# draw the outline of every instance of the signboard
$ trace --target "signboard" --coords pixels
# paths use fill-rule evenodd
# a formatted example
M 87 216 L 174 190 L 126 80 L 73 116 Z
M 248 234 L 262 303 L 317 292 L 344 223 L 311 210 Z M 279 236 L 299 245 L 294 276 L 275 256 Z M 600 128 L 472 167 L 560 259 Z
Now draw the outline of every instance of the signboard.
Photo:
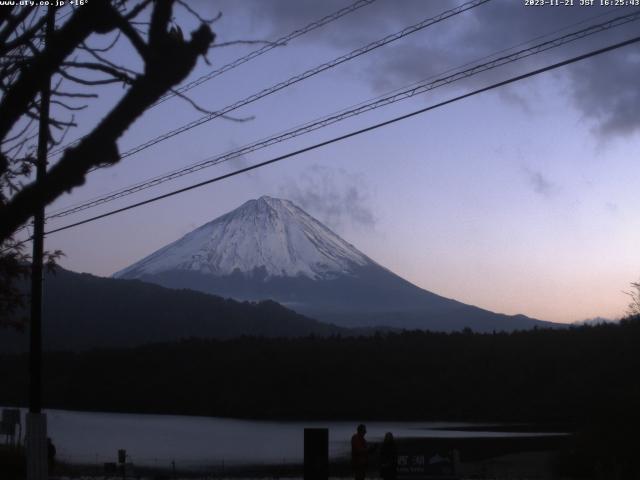
M 4 435 L 7 437 L 7 441 L 16 441 L 16 426 L 21 424 L 21 417 L 19 409 L 10 409 L 6 408 L 2 410 L 2 414 L 0 422 L 0 435 Z M 19 441 L 19 437 L 17 440 Z
M 21 417 L 19 409 L 6 409 L 6 408 L 2 410 L 2 422 L 6 424 L 10 424 L 15 425 L 21 423 Z
M 409 476 L 416 475 L 425 474 L 425 454 L 418 454 L 416 455 L 398 455 L 398 461 L 397 472 L 399 476 Z
M 455 472 L 453 454 L 443 454 L 432 452 L 430 453 L 398 454 L 397 476 L 400 478 L 414 478 L 418 477 L 437 478 L 450 478 Z

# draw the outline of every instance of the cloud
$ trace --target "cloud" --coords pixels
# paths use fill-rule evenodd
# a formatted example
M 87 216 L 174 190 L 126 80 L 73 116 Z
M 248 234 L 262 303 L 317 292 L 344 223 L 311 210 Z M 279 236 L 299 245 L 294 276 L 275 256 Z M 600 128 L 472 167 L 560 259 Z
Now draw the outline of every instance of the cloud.
M 608 54 L 597 61 L 591 61 L 578 65 L 572 69 L 570 75 L 573 85 L 573 101 L 584 114 L 597 122 L 597 132 L 602 135 L 628 135 L 640 130 L 640 90 L 638 83 L 640 68 L 640 55 L 634 50 L 619 50 Z
M 372 89 L 377 93 L 404 86 L 505 49 L 533 40 L 538 43 L 623 15 L 636 12 L 635 8 L 581 7 L 524 7 L 521 1 L 495 0 L 437 24 L 358 59 L 359 72 L 364 72 Z M 637 87 L 637 75 L 640 65 L 640 57 L 632 47 L 611 53 L 559 70 L 557 74 L 569 79 L 570 97 L 575 107 L 588 119 L 592 121 L 601 135 L 627 135 L 640 131 L 640 91 Z M 400 9 L 397 2 L 380 0 L 342 18 L 330 26 L 323 27 L 313 34 L 302 37 L 295 42 L 332 46 L 344 53 L 460 4 L 454 1 L 426 2 L 419 0 L 404 0 Z M 542 65 L 552 63 L 627 38 L 636 33 L 639 22 L 632 22 L 622 26 L 563 46 L 482 75 L 482 79 L 474 78 L 457 83 L 456 87 L 472 88 Z M 299 0 L 295 2 L 255 1 L 245 8 L 254 15 L 254 22 L 269 25 L 274 38 L 345 6 L 344 2 L 333 0 L 322 2 L 311 0 Z M 526 107 L 522 100 L 508 92 L 501 95 L 502 99 Z
M 323 222 L 333 229 L 340 230 L 346 227 L 352 227 L 369 229 L 374 227 L 376 223 L 376 218 L 370 206 L 370 196 L 361 176 L 350 173 L 342 169 L 313 165 L 299 178 L 294 181 L 289 180 L 286 184 L 280 187 L 279 195 L 292 201 L 309 213 L 317 217 Z
M 506 87 L 499 89 L 498 92 L 501 98 L 505 101 L 522 109 L 525 113 L 530 115 L 534 113 L 534 109 L 531 102 L 529 98 L 526 97 L 510 86 L 506 86 Z
M 613 202 L 606 202 L 604 205 L 605 210 L 609 213 L 612 214 L 617 214 L 619 211 L 619 207 L 617 203 Z
M 441 0 L 437 2 L 424 2 L 424 0 L 403 0 L 401 9 L 395 1 L 379 0 L 346 15 L 329 25 L 322 27 L 311 34 L 301 37 L 298 41 L 310 43 L 321 42 L 344 48 L 355 48 L 412 24 L 426 17 L 433 16 L 458 4 L 456 0 Z M 269 39 L 275 39 L 292 31 L 333 13 L 348 6 L 352 2 L 341 0 L 324 0 L 320 2 L 315 0 L 276 1 L 253 0 L 242 4 L 251 4 L 249 9 L 252 13 L 254 22 L 270 23 Z
M 528 183 L 537 194 L 547 197 L 551 196 L 557 193 L 559 189 L 558 185 L 551 181 L 541 172 L 527 167 L 524 170 Z
M 252 165 L 252 163 L 246 156 L 241 154 L 230 159 L 224 162 L 223 161 L 223 165 L 227 165 L 232 171 L 239 170 L 246 168 Z M 250 178 L 254 182 L 258 182 L 258 183 L 262 181 L 260 169 L 255 169 L 243 173 L 244 178 Z M 237 150 L 241 147 L 234 142 L 230 142 L 230 148 L 226 151 L 233 151 Z
M 366 78 L 368 78 L 373 89 L 379 94 L 403 86 L 432 77 L 448 69 L 450 59 L 444 50 L 436 46 L 416 45 L 409 44 L 400 46 L 388 46 L 389 55 L 382 56 L 375 62 L 365 65 Z
M 233 170 L 243 169 L 251 165 L 246 156 L 244 155 L 239 155 L 229 159 L 226 163 L 231 166 Z M 234 150 L 238 149 L 238 147 L 234 145 L 230 150 Z M 252 171 L 251 173 L 256 173 L 258 172 Z

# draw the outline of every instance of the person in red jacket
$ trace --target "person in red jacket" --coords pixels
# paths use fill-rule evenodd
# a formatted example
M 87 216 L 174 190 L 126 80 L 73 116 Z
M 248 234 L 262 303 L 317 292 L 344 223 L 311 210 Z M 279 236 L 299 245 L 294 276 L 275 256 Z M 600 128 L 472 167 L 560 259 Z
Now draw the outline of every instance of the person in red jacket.
M 354 473 L 354 480 L 364 480 L 365 477 L 368 459 L 368 449 L 366 439 L 365 441 L 366 428 L 364 424 L 360 424 L 357 428 L 357 432 L 351 437 L 351 453 L 352 465 Z

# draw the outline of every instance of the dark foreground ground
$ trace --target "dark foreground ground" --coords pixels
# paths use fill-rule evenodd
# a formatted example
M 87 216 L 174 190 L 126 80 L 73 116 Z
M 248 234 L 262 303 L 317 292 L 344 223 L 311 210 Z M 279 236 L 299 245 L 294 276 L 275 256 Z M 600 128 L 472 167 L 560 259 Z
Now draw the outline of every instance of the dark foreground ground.
M 561 435 L 509 438 L 483 438 L 405 439 L 398 442 L 400 463 L 407 463 L 400 467 L 400 478 L 414 480 L 430 478 L 437 479 L 453 478 L 460 479 L 538 479 L 559 480 L 596 479 L 601 480 L 638 479 L 640 471 L 638 460 L 623 457 L 607 457 L 584 447 L 583 434 Z M 203 467 L 196 470 L 184 470 L 178 465 L 173 468 L 153 468 L 131 465 L 127 467 L 126 478 L 164 480 L 176 479 L 243 478 L 304 478 L 304 465 L 289 464 L 285 465 L 256 465 Z M 123 478 L 121 468 L 105 472 L 105 465 L 76 465 L 57 463 L 52 479 L 92 479 Z M 22 451 L 0 446 L 0 471 L 2 480 L 22 480 L 24 476 L 24 456 Z M 349 460 L 345 458 L 331 462 L 328 476 L 336 478 L 349 478 L 352 474 Z M 380 478 L 377 455 L 377 445 L 372 445 L 367 479 Z M 416 461 L 421 457 L 426 458 L 425 462 Z
M 465 478 L 640 479 L 638 435 L 640 431 L 640 316 L 616 324 L 495 334 L 411 332 L 363 337 L 310 337 L 295 339 L 240 338 L 232 340 L 186 340 L 178 343 L 149 345 L 130 349 L 106 349 L 83 352 L 52 352 L 45 354 L 43 396 L 46 408 L 110 412 L 149 413 L 264 419 L 336 419 L 439 420 L 479 422 L 528 422 L 538 432 L 542 425 L 553 425 L 552 430 L 572 433 L 567 438 L 432 440 L 408 441 L 403 447 L 412 451 L 458 452 Z M 0 404 L 17 406 L 27 404 L 28 364 L 26 355 L 0 355 L 0 379 L 8 388 L 0 389 Z M 212 470 L 199 477 L 264 477 L 301 476 L 301 465 Z M 16 452 L 3 452 L 0 480 L 23 478 Z M 331 476 L 349 476 L 347 461 L 331 465 Z M 76 479 L 83 471 L 79 466 L 61 466 L 60 472 Z M 83 466 L 87 473 L 102 473 L 102 466 Z M 172 477 L 173 471 L 148 474 Z M 378 471 L 372 461 L 372 477 Z

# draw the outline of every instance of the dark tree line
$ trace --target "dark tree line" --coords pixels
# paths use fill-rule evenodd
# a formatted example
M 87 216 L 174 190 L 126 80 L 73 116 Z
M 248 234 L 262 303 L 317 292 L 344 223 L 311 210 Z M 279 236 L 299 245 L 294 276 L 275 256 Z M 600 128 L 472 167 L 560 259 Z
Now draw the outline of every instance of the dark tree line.
M 637 317 L 615 325 L 588 326 L 559 330 L 538 330 L 495 334 L 411 332 L 360 337 L 310 337 L 298 339 L 270 339 L 245 337 L 232 340 L 192 340 L 127 349 L 107 349 L 78 353 L 51 353 L 46 355 L 44 397 L 48 408 L 266 418 L 357 418 L 535 422 L 577 425 L 612 414 L 632 415 L 640 400 L 640 354 L 636 348 L 640 341 L 640 322 Z M 0 358 L 0 376 L 3 380 L 0 403 L 23 404 L 26 399 L 26 355 L 6 355 Z

